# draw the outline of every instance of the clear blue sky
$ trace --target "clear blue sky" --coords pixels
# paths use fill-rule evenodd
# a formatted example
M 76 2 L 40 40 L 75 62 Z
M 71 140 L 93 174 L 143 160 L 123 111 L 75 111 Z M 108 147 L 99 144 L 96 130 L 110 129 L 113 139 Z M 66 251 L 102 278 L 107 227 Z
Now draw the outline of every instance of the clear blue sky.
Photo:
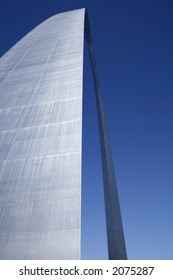
M 88 9 L 96 57 L 105 105 L 114 161 L 122 213 L 127 250 L 129 259 L 173 259 L 173 123 L 173 0 L 52 0 L 5 0 L 1 3 L 0 18 L 0 57 L 4 53 L 22 37 L 42 21 L 55 14 L 69 10 L 85 7 Z M 84 107 L 83 174 L 83 208 L 82 237 L 83 259 L 103 259 L 107 258 L 101 170 L 98 133 L 92 78 L 88 58 L 86 53 L 84 84 L 84 97 L 85 103 Z

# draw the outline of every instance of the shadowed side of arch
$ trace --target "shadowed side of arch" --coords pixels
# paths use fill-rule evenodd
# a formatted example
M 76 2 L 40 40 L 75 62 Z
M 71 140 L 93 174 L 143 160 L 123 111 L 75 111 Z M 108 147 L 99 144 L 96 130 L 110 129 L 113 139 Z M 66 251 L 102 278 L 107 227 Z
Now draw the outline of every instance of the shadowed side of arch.
M 91 64 L 95 89 L 96 102 L 98 119 L 99 129 L 100 142 L 102 165 L 102 169 L 104 188 L 105 209 L 106 213 L 106 224 L 107 232 L 108 250 L 109 260 L 126 260 L 127 256 L 124 235 L 122 222 L 119 201 L 116 181 L 115 177 L 113 161 L 106 121 L 103 102 L 102 97 L 98 75 L 93 47 L 88 15 L 86 10 L 85 17 L 85 37 L 87 42 L 89 55 Z

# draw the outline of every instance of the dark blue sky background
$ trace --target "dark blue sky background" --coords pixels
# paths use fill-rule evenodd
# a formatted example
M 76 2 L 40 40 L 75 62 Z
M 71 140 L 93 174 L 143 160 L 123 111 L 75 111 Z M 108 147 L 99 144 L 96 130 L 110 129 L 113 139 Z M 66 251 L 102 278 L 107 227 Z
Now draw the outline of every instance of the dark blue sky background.
M 37 25 L 52 15 L 69 10 L 86 7 L 88 10 L 96 57 L 105 106 L 111 142 L 121 206 L 127 250 L 129 259 L 173 259 L 173 126 L 172 122 L 173 116 L 173 0 L 167 0 L 75 0 L 2 0 L 0 14 L 0 56 Z M 105 225 L 103 205 L 103 197 L 98 132 L 92 78 L 87 52 L 85 56 L 84 95 L 84 117 L 83 190 L 82 255 L 84 259 L 91 258 L 98 259 L 107 258 Z

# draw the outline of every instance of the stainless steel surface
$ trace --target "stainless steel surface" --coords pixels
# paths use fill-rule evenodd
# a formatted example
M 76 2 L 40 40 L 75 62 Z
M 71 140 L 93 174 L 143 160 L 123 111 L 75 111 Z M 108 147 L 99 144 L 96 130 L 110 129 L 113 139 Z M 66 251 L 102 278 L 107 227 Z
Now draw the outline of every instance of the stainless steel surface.
M 84 9 L 55 15 L 38 26 L 21 40 L 0 59 L 0 186 L 0 259 L 80 259 L 81 184 L 81 160 L 82 116 L 83 53 L 84 27 Z
M 127 259 L 116 183 L 109 140 L 94 55 L 88 19 L 84 9 L 55 15 L 38 26 L 21 40 L 0 59 L 0 259 L 80 259 L 81 211 L 81 189 L 82 115 L 83 63 L 84 28 L 85 24 L 85 34 L 88 44 L 96 92 L 103 173 L 107 226 L 109 259 Z

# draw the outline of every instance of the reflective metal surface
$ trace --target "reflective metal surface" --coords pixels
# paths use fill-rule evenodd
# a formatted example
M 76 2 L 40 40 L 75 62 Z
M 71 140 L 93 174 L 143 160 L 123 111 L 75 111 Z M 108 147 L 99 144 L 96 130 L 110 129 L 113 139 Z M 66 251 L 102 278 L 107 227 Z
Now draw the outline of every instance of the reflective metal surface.
M 81 155 L 82 111 L 83 55 L 84 25 L 84 9 L 56 15 L 47 20 L 33 30 L 20 41 L 0 59 L 0 259 L 80 259 L 81 183 Z
M 47 20 L 37 27 L 27 35 L 2 57 L 0 61 L 0 259 L 80 259 L 81 211 L 81 188 L 82 112 L 83 62 L 84 26 L 85 9 L 81 9 L 56 15 Z M 109 259 L 127 259 L 117 189 L 109 140 L 94 54 L 87 15 L 85 21 L 85 34 L 88 44 L 95 86 L 100 136 L 106 212 Z

